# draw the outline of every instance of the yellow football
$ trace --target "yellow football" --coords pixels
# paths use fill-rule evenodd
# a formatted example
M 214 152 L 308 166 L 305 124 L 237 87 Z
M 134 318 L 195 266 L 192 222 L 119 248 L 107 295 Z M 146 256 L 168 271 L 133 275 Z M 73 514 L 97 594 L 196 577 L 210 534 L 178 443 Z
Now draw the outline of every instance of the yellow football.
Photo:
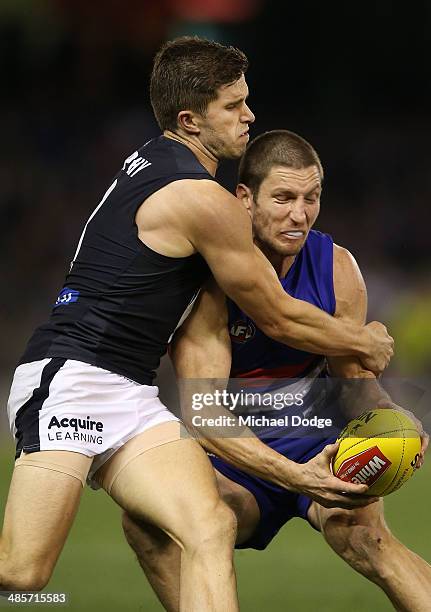
M 420 452 L 421 442 L 419 434 L 415 425 L 411 419 L 402 412 L 391 409 L 375 409 L 364 413 L 348 423 L 338 438 L 340 445 L 337 453 L 333 461 L 333 473 L 342 480 L 369 485 L 367 495 L 374 496 L 384 496 L 400 488 L 412 475 Z

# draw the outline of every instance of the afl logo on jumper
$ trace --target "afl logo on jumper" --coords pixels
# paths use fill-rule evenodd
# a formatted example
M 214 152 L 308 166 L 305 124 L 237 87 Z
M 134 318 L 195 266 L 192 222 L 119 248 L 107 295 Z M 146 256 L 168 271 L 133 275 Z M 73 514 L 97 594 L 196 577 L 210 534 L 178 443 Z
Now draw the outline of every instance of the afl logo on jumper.
M 238 343 L 244 343 L 250 339 L 254 337 L 256 330 L 254 326 L 251 322 L 247 322 L 242 320 L 238 320 L 233 323 L 230 327 L 230 336 L 232 341 Z

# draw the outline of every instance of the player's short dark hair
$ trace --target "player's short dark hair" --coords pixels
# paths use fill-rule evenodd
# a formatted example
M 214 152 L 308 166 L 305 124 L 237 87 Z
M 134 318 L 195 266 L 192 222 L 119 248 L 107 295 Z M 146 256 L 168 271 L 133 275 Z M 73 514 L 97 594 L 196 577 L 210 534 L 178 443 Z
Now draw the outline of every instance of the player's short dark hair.
M 233 83 L 239 79 L 246 71 L 248 67 L 248 61 L 244 53 L 238 49 L 194 36 L 178 38 L 168 42 L 160 49 L 155 58 L 150 83 L 150 99 L 156 119 L 161 129 L 175 131 L 177 127 L 177 116 L 180 111 L 189 109 L 204 116 L 209 103 L 217 98 L 217 91 L 221 86 Z
M 261 134 L 250 142 L 240 162 L 238 182 L 245 184 L 256 197 L 261 184 L 274 166 L 284 166 L 297 169 L 305 168 L 316 165 L 322 182 L 324 176 L 322 164 L 317 153 L 310 143 L 300 136 L 287 130 L 274 130 Z

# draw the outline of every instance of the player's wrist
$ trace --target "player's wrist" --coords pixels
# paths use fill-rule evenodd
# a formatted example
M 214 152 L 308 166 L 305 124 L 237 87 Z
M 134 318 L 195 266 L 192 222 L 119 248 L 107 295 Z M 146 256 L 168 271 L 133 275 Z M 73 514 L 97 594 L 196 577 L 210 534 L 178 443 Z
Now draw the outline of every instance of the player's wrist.
M 352 323 L 348 323 L 351 327 L 351 332 L 353 340 L 352 348 L 353 352 L 352 354 L 359 357 L 367 358 L 371 356 L 375 347 L 371 332 L 367 327 Z
M 301 491 L 301 485 L 303 476 L 302 471 L 303 466 L 291 460 L 285 459 L 283 469 L 283 484 L 286 489 L 292 492 L 297 493 Z
M 332 343 L 331 347 L 324 353 L 328 356 L 355 356 L 361 358 L 368 358 L 373 350 L 373 343 L 370 331 L 363 326 L 352 321 L 340 319 L 335 320 L 337 325 L 335 337 L 337 341 Z

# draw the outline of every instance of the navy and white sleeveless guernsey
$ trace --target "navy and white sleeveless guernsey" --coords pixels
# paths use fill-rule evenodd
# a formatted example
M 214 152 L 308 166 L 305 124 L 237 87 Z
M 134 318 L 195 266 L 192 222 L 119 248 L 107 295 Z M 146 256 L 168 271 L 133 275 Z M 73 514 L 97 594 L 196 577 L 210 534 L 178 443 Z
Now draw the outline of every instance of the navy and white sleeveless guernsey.
M 198 254 L 182 258 L 171 258 L 155 252 L 139 240 L 135 218 L 138 208 L 153 193 L 172 182 L 181 179 L 213 179 L 186 146 L 176 141 L 161 136 L 152 140 L 128 157 L 101 201 L 90 217 L 81 236 L 70 272 L 54 306 L 48 323 L 35 331 L 20 362 L 25 363 L 50 357 L 60 357 L 80 361 L 109 370 L 142 384 L 151 385 L 161 357 L 166 351 L 169 339 L 189 310 L 209 272 L 206 261 Z
M 300 409 L 291 406 L 278 412 L 268 409 L 264 411 L 267 415 L 276 417 L 294 413 L 309 416 L 327 409 L 328 402 L 325 392 L 326 374 L 324 369 L 325 361 L 324 357 L 295 349 L 271 339 L 258 329 L 255 323 L 240 310 L 236 304 L 228 300 L 229 326 L 232 348 L 231 377 L 235 377 L 235 385 L 260 393 L 273 389 L 291 390 L 294 386 L 306 400 Z M 275 484 L 242 471 L 216 456 L 209 455 L 213 466 L 226 477 L 249 490 L 256 499 L 260 512 L 260 520 L 250 539 L 235 547 L 263 549 L 267 546 L 285 523 L 295 516 L 305 519 L 312 500 L 304 495 L 294 493 Z M 285 277 L 280 279 L 282 286 L 289 295 L 308 302 L 333 315 L 336 307 L 333 282 L 333 241 L 329 235 L 311 230 L 305 243 Z M 326 445 L 335 441 L 337 426 L 329 431 L 321 430 L 315 434 L 305 427 L 288 428 L 280 426 L 252 430 L 266 444 L 289 459 L 298 463 L 305 463 L 319 453 Z M 253 406 L 240 412 L 257 412 Z

